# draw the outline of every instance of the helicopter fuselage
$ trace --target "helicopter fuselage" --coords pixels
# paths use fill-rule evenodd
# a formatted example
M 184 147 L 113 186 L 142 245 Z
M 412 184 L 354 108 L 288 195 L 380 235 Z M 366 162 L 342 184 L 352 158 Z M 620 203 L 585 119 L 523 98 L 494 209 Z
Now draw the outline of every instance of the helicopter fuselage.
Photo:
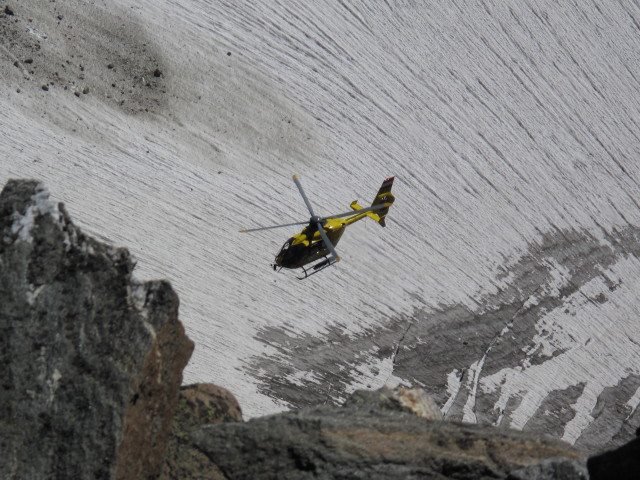
M 300 233 L 290 238 L 286 241 L 275 259 L 274 268 L 278 267 L 292 269 L 300 268 L 309 263 L 313 262 L 330 254 L 321 237 L 316 225 L 310 224 L 303 229 Z M 365 217 L 367 214 L 359 214 L 355 213 L 352 217 L 333 219 L 327 219 L 323 227 L 332 244 L 335 246 L 339 241 L 347 226 Z

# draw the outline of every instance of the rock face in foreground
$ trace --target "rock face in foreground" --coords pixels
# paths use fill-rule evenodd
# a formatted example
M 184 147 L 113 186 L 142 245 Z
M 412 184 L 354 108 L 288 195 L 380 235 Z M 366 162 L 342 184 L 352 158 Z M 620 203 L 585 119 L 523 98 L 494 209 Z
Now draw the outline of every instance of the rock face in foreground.
M 588 463 L 588 467 L 591 480 L 606 480 L 610 479 L 623 480 L 636 480 L 640 475 L 640 437 L 631 441 L 617 449 L 605 452 L 599 455 L 589 458 Z M 640 429 L 637 433 L 640 435 Z
M 422 478 L 455 479 L 504 478 L 513 472 L 513 478 L 557 478 L 552 476 L 527 477 L 521 470 L 551 458 L 562 457 L 549 467 L 530 471 L 532 476 L 543 471 L 553 472 L 566 471 L 565 480 L 583 478 L 580 463 L 581 454 L 567 443 L 511 430 L 420 418 L 384 392 L 359 392 L 343 407 L 317 407 L 250 420 L 245 423 L 230 423 L 200 427 L 191 434 L 192 440 L 221 470 L 229 479 L 307 479 L 315 478 L 338 479 L 359 479 Z
M 167 452 L 161 480 L 221 480 L 226 478 L 215 464 L 200 450 L 193 445 L 189 438 L 190 431 L 199 426 L 224 422 L 242 422 L 242 416 L 239 404 L 233 395 L 225 389 L 211 384 L 197 384 L 181 387 L 179 400 L 168 443 Z
M 371 410 L 402 411 L 408 413 L 412 413 L 418 417 L 433 420 L 443 420 L 444 416 L 432 398 L 423 390 L 419 388 L 415 388 L 409 389 L 401 386 L 394 389 L 384 387 L 376 391 L 364 390 L 359 390 L 355 392 L 348 398 L 344 404 L 345 407 Z
M 0 450 L 0 479 L 81 478 L 110 479 L 152 478 L 159 475 L 184 368 L 194 348 L 178 319 L 178 299 L 168 282 L 137 283 L 132 277 L 133 263 L 127 250 L 107 246 L 83 234 L 70 220 L 63 206 L 50 201 L 44 187 L 36 181 L 9 181 L 0 195 Z

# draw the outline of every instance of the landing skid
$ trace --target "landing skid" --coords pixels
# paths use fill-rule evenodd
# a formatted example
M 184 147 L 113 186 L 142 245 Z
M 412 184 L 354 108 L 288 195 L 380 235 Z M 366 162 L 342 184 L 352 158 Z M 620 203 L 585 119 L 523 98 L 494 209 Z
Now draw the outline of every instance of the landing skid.
M 301 267 L 304 273 L 304 277 L 295 277 L 299 280 L 303 280 L 321 271 L 330 266 L 335 264 L 340 259 L 330 258 L 326 258 L 318 263 L 306 269 L 303 267 Z

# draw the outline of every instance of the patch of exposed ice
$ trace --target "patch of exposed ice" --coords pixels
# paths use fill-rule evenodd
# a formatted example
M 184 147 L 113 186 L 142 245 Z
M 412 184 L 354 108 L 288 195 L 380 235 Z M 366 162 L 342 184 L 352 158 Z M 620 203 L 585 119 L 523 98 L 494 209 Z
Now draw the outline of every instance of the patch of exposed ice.
M 295 385 L 302 387 L 307 386 L 309 382 L 316 384 L 321 384 L 320 380 L 317 378 L 313 372 L 302 370 L 297 370 L 286 377 L 287 381 L 288 381 Z
M 627 419 L 635 412 L 640 404 L 640 387 L 639 387 L 634 394 L 627 402 L 626 404 L 631 410 L 630 414 L 627 417 Z
M 530 308 L 539 304 L 540 300 L 536 295 L 531 295 L 526 301 L 523 305 L 522 309 L 526 310 Z
M 477 423 L 477 418 L 475 412 L 476 399 L 479 381 L 487 354 L 487 353 L 478 361 L 472 364 L 469 370 L 469 376 L 466 384 L 471 387 L 469 389 L 470 392 L 466 402 L 463 408 L 463 422 L 472 423 Z
M 462 375 L 456 368 L 447 375 L 447 393 L 449 398 L 445 403 L 441 410 L 445 417 L 453 404 L 460 390 L 461 386 L 461 379 Z

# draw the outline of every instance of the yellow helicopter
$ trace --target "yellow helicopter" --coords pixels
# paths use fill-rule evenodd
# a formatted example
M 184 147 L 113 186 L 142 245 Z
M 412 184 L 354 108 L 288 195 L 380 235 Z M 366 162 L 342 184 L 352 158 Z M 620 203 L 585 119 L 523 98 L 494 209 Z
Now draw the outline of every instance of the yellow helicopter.
M 370 207 L 364 208 L 355 201 L 350 204 L 351 210 L 341 214 L 322 217 L 316 215 L 298 177 L 293 175 L 293 179 L 302 197 L 311 216 L 308 221 L 242 230 L 239 232 L 252 232 L 298 225 L 308 224 L 301 232 L 286 241 L 277 255 L 272 266 L 277 272 L 283 268 L 292 269 L 302 268 L 304 276 L 296 278 L 302 280 L 336 263 L 341 260 L 335 249 L 346 227 L 363 218 L 368 217 L 374 220 L 384 227 L 387 213 L 395 199 L 391 191 L 395 176 L 384 180 Z M 322 260 L 308 268 L 304 266 L 322 258 Z

